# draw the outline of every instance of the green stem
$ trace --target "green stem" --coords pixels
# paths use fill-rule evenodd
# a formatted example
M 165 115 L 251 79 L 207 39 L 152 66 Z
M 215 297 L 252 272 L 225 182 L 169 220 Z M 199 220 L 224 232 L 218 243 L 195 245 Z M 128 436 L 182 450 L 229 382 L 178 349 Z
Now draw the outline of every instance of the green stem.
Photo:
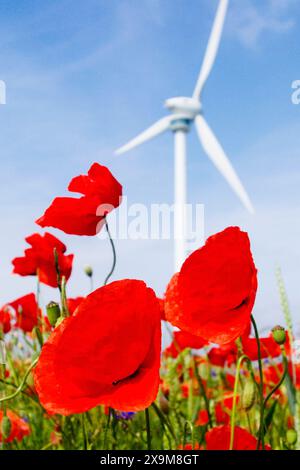
M 188 428 L 190 429 L 192 445 L 192 449 L 194 449 L 194 431 L 192 423 L 188 421 L 185 421 L 184 429 L 183 446 L 183 451 L 187 442 L 187 432 Z
M 106 285 L 107 284 L 115 269 L 116 263 L 116 252 L 113 240 L 111 235 L 106 217 L 105 218 L 105 226 L 110 242 L 110 244 L 112 249 L 113 257 L 113 263 L 110 271 L 106 277 L 104 281 L 104 285 Z
M 20 384 L 14 393 L 5 397 L 0 398 L 0 403 L 10 400 L 16 397 L 22 390 L 24 386 L 31 371 L 36 365 L 38 361 L 38 358 L 34 360 L 27 370 Z
M 108 450 L 107 445 L 108 431 L 110 426 L 111 414 L 111 408 L 109 408 L 108 413 L 106 425 L 105 429 L 104 440 L 104 450 Z
M 254 318 L 252 314 L 251 316 L 251 322 L 253 326 L 255 334 L 256 341 L 257 343 L 258 357 L 258 361 L 260 381 L 259 393 L 260 403 L 260 422 L 258 434 L 257 449 L 258 451 L 260 447 L 260 442 L 262 445 L 262 450 L 264 450 L 265 449 L 264 444 L 264 407 L 263 384 L 263 373 L 262 364 L 261 351 L 259 335 L 256 323 Z
M 195 357 L 194 358 L 194 369 L 197 381 L 200 389 L 203 396 L 208 417 L 208 421 L 209 427 L 212 427 L 212 420 L 209 407 L 209 401 L 207 396 L 206 393 L 204 385 L 200 375 Z
M 239 380 L 240 370 L 243 360 L 248 360 L 248 358 L 246 355 L 242 355 L 239 359 L 237 363 L 235 379 L 234 387 L 233 402 L 231 417 L 231 421 L 230 442 L 230 446 L 229 450 L 233 450 L 234 441 L 235 421 L 236 409 L 237 397 Z
M 45 445 L 45 446 L 40 449 L 40 450 L 45 451 L 43 450 L 47 450 L 53 446 L 53 444 L 54 443 L 50 442 L 49 443 Z
M 86 426 L 85 417 L 85 413 L 82 413 L 81 418 L 82 429 L 83 439 L 83 449 L 86 450 L 88 449 L 88 438 Z
M 282 350 L 284 369 L 283 374 L 280 380 L 269 393 L 266 397 L 264 401 L 264 408 L 265 410 L 268 401 L 271 397 L 280 387 L 283 383 L 287 374 L 288 370 L 288 363 L 283 347 Z
M 65 276 L 62 276 L 61 285 L 61 291 L 60 289 L 61 295 L 62 313 L 62 317 L 66 318 L 66 317 L 70 316 L 70 314 L 68 308 L 67 302 L 66 285 L 66 280 Z
M 176 443 L 176 437 L 172 427 L 168 421 L 164 416 L 160 409 L 156 404 L 154 401 L 151 405 L 159 418 L 163 427 L 167 427 L 171 435 L 175 441 Z
M 151 450 L 151 434 L 150 423 L 149 408 L 146 408 L 145 411 L 146 426 L 147 434 L 147 450 Z

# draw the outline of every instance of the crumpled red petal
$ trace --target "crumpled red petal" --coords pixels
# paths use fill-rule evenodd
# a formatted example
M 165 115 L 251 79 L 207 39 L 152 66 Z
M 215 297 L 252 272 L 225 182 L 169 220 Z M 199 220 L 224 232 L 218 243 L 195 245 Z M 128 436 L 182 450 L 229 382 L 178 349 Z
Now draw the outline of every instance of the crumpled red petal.
M 42 404 L 49 412 L 65 415 L 84 412 L 100 404 L 124 411 L 137 411 L 147 408 L 155 399 L 158 391 L 161 341 L 161 329 L 159 304 L 154 292 L 141 281 L 133 280 L 123 280 L 114 282 L 91 293 L 79 306 L 73 316 L 67 318 L 56 328 L 43 348 L 34 374 L 36 391 Z

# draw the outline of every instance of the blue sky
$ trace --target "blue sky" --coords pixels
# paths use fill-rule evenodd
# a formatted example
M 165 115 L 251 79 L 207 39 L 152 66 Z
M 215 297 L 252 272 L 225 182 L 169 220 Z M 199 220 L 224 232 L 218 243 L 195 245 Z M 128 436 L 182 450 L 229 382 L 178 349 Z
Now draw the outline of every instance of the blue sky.
M 1 210 L 0 255 L 0 299 L 3 303 L 35 289 L 34 280 L 10 275 L 12 258 L 21 255 L 25 246 L 24 237 L 39 229 L 34 223 L 55 196 L 65 194 L 67 184 L 72 176 L 86 171 L 94 160 L 107 165 L 123 184 L 125 193 L 131 202 L 173 202 L 173 144 L 171 134 L 166 134 L 121 157 L 115 157 L 112 151 L 164 114 L 163 103 L 167 97 L 192 94 L 217 5 L 217 0 L 57 0 L 8 2 L 3 0 L 0 5 L 0 79 L 5 80 L 7 88 L 7 104 L 0 107 L 1 162 L 0 183 Z M 247 214 L 237 199 L 203 153 L 194 131 L 189 134 L 188 152 L 189 202 L 205 204 L 205 232 L 207 236 L 229 225 L 238 225 L 249 231 L 260 281 L 255 313 L 261 329 L 283 322 L 274 273 L 276 264 L 282 267 L 295 322 L 300 318 L 300 219 L 299 202 L 300 168 L 299 157 L 300 107 L 291 103 L 291 83 L 300 77 L 300 5 L 298 0 L 231 0 L 220 51 L 203 96 L 204 112 L 209 123 L 219 138 L 248 190 L 256 209 L 255 217 Z M 115 278 L 129 277 L 142 278 L 160 294 L 172 274 L 172 243 L 165 241 L 117 241 L 118 263 Z M 111 256 L 108 243 L 104 240 L 68 236 L 53 230 L 76 256 L 74 275 L 69 287 L 71 296 L 88 292 L 88 281 L 81 271 L 85 264 L 94 265 L 96 285 L 101 283 L 110 266 Z M 57 297 L 53 290 L 44 288 L 44 301 Z

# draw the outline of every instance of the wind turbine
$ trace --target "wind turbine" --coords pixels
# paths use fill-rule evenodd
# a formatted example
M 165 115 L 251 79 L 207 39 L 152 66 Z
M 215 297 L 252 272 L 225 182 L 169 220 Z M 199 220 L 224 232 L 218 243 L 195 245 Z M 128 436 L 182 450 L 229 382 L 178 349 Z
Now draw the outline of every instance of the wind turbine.
M 220 144 L 204 118 L 201 100 L 202 91 L 214 64 L 220 41 L 228 5 L 228 0 L 220 0 L 202 65 L 192 97 L 180 97 L 170 98 L 165 101 L 165 107 L 172 113 L 161 119 L 123 146 L 116 150 L 116 154 L 122 154 L 168 130 L 174 131 L 174 191 L 175 195 L 174 214 L 175 272 L 179 271 L 186 257 L 186 139 L 187 133 L 194 121 L 199 139 L 205 152 L 239 198 L 249 212 L 254 212 L 251 202 L 239 178 Z

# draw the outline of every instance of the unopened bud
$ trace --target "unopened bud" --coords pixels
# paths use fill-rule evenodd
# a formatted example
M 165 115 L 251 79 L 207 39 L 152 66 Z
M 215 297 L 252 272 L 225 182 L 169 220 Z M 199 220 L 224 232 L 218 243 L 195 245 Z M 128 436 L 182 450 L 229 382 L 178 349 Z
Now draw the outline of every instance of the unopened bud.
M 4 439 L 7 439 L 10 435 L 12 426 L 11 424 L 11 420 L 7 417 L 9 416 L 3 416 L 2 422 L 1 425 L 1 433 Z
M 93 275 L 93 270 L 91 266 L 86 266 L 84 269 L 85 273 L 88 277 L 92 277 Z
M 286 339 L 286 333 L 284 328 L 278 325 L 272 329 L 272 335 L 274 340 L 278 345 L 282 345 L 285 343 Z
M 40 347 L 44 346 L 43 345 L 43 336 L 38 326 L 35 326 L 34 329 L 34 331 L 38 340 Z
M 169 412 L 169 402 L 165 396 L 162 393 L 159 398 L 159 404 L 161 409 L 163 413 L 168 414 Z
M 246 410 L 246 411 L 250 410 L 255 402 L 256 394 L 256 390 L 254 382 L 251 380 L 252 381 L 247 381 L 243 390 L 241 399 L 241 403 L 242 409 Z
M 54 327 L 55 326 L 57 321 L 61 314 L 59 305 L 55 302 L 51 302 L 46 306 L 47 316 L 51 325 L 52 326 Z
M 297 440 L 297 432 L 295 431 L 296 430 L 291 428 L 291 429 L 288 430 L 286 434 L 286 440 L 288 444 L 292 445 L 296 444 Z

